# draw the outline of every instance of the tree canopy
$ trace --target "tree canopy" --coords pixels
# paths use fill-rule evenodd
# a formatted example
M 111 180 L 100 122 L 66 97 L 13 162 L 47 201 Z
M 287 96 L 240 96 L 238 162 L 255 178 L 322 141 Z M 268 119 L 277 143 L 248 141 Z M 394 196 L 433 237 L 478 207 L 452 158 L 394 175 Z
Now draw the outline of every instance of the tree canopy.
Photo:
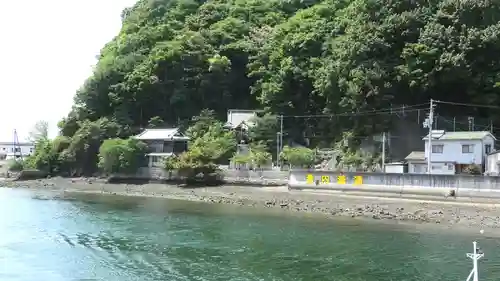
M 126 174 L 135 173 L 140 165 L 145 166 L 145 155 L 147 151 L 147 145 L 134 138 L 127 139 L 108 139 L 103 142 L 99 150 L 99 161 L 98 165 L 105 174 L 119 173 Z
M 280 155 L 280 160 L 294 168 L 311 168 L 315 163 L 317 159 L 315 151 L 305 147 L 297 147 L 293 148 L 286 145 Z
M 189 150 L 177 156 L 168 157 L 164 161 L 164 170 L 169 171 L 176 170 L 181 177 L 192 179 L 201 174 L 205 178 L 216 172 L 219 164 L 230 157 L 236 149 L 237 144 L 235 132 L 224 128 L 224 124 L 213 117 L 209 111 L 204 111 L 202 115 L 193 117 L 192 120 L 193 124 L 187 129 L 188 135 L 190 135 Z
M 49 125 L 47 121 L 40 120 L 35 124 L 33 128 L 29 133 L 27 140 L 31 142 L 35 143 L 41 140 L 48 139 L 49 135 Z
M 260 122 L 273 129 L 276 125 L 269 116 L 298 116 L 324 114 L 352 114 L 380 110 L 396 104 L 426 104 L 430 98 L 466 103 L 500 104 L 500 88 L 495 86 L 500 78 L 500 2 L 487 0 L 287 0 L 140 0 L 135 6 L 122 12 L 123 26 L 118 35 L 102 49 L 93 73 L 76 93 L 73 110 L 59 124 L 62 135 L 72 140 L 64 155 L 80 173 L 96 171 L 97 155 L 100 144 L 106 138 L 127 137 L 148 126 L 185 126 L 191 118 L 208 107 L 216 118 L 223 120 L 227 109 L 264 109 L 268 116 Z M 359 115 L 355 118 L 297 118 L 284 123 L 285 137 L 301 143 L 309 136 L 317 143 L 332 137 L 331 132 L 351 132 L 355 135 L 368 135 L 386 130 L 391 124 L 385 115 Z M 499 113 L 483 108 L 471 108 L 470 114 L 492 117 L 495 124 L 500 123 Z M 252 136 L 260 141 L 265 136 L 269 149 L 274 150 L 276 134 L 254 131 Z

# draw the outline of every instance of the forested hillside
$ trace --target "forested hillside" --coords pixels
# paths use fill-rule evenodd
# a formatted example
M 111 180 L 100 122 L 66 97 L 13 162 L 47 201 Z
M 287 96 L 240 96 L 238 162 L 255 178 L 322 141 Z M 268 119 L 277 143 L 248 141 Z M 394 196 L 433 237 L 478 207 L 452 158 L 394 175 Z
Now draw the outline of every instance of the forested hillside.
M 269 114 L 306 115 L 355 113 L 384 109 L 402 104 L 426 104 L 430 98 L 458 102 L 500 105 L 500 89 L 494 86 L 500 79 L 500 1 L 482 0 L 215 0 L 141 0 L 133 7 L 123 12 L 123 27 L 119 34 L 103 48 L 94 73 L 77 92 L 73 109 L 60 124 L 62 135 L 69 138 L 63 143 L 70 158 L 85 160 L 98 150 L 97 143 L 108 137 L 127 136 L 148 125 L 181 125 L 205 108 L 213 109 L 220 118 L 224 118 L 227 109 L 265 109 Z M 384 114 L 361 114 L 350 118 L 297 118 L 292 122 L 285 122 L 286 137 L 301 141 L 303 135 L 328 136 L 331 143 L 331 132 L 351 132 L 358 136 L 379 132 L 391 124 Z M 445 110 L 491 117 L 498 121 L 498 113 L 485 109 L 441 108 Z

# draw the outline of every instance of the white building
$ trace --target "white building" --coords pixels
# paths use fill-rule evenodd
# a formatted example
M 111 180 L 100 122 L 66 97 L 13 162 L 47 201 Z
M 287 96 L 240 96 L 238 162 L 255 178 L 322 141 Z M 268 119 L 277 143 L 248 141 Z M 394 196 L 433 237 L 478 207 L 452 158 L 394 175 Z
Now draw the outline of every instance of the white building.
M 480 166 L 484 171 L 487 155 L 493 150 L 496 139 L 490 132 L 484 131 L 445 132 L 440 130 L 432 131 L 432 148 L 429 152 L 429 136 L 424 137 L 425 145 L 425 151 L 423 155 L 417 152 L 413 152 L 406 157 L 409 164 L 409 173 L 427 173 L 427 157 L 431 155 L 431 173 L 436 174 L 453 174 L 463 172 L 465 168 L 471 165 L 475 165 Z
M 253 118 L 257 117 L 257 112 L 259 111 L 253 110 L 233 109 L 229 109 L 227 113 L 227 120 L 226 127 L 233 129 L 241 129 L 246 130 L 253 125 L 252 120 Z
M 0 159 L 12 159 L 20 156 L 24 158 L 25 157 L 29 156 L 33 153 L 35 149 L 35 145 L 33 143 L 27 142 L 23 142 L 14 144 L 13 142 L 0 142 Z
M 384 167 L 384 172 L 387 173 L 394 174 L 398 174 L 405 173 L 407 169 L 407 164 L 403 162 L 394 162 L 392 163 L 386 163 Z
M 162 167 L 163 158 L 174 155 L 175 154 L 179 154 L 187 150 L 188 142 L 189 138 L 180 133 L 178 128 L 170 128 L 166 129 L 146 129 L 140 134 L 134 137 L 140 140 L 147 144 L 149 149 L 149 153 L 147 154 L 149 167 Z
M 412 151 L 405 159 L 408 164 L 408 173 L 422 174 L 427 173 L 427 163 L 424 151 Z
M 500 174 L 500 150 L 498 150 L 490 153 L 487 157 L 485 169 L 485 175 L 494 176 L 499 176 Z

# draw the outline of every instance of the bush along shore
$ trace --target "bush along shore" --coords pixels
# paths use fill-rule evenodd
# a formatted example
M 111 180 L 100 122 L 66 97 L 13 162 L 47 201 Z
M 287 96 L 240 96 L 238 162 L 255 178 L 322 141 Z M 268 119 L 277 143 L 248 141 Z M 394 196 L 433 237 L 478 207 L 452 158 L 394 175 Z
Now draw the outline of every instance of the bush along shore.
M 226 204 L 249 207 L 271 209 L 279 209 L 287 211 L 317 213 L 333 217 L 367 218 L 378 220 L 416 222 L 423 222 L 436 224 L 470 226 L 489 228 L 500 228 L 500 208 L 492 204 L 472 204 L 468 202 L 461 202 L 448 198 L 441 201 L 404 200 L 391 198 L 341 195 L 312 193 L 303 191 L 288 191 L 286 186 L 278 187 L 264 187 L 258 188 L 247 186 L 233 186 L 227 185 L 216 187 L 194 188 L 182 188 L 178 186 L 152 183 L 146 184 L 109 184 L 102 180 L 92 179 L 75 179 L 53 178 L 52 179 L 21 181 L 6 181 L 1 185 L 6 187 L 56 191 L 66 194 L 81 193 L 133 196 L 155 197 L 204 202 L 218 204 Z

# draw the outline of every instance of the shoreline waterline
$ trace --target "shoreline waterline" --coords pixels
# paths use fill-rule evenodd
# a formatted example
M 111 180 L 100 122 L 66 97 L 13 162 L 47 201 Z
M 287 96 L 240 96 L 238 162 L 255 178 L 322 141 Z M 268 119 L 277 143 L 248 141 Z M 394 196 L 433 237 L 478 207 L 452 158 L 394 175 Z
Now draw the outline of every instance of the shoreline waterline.
M 259 208 L 229 204 L 214 204 L 204 201 L 135 194 L 120 194 L 100 193 L 85 191 L 65 191 L 61 192 L 55 190 L 20 188 L 5 188 L 5 190 L 20 191 L 27 192 L 23 194 L 37 200 L 77 201 L 92 204 L 118 205 L 122 207 L 129 208 L 133 205 L 139 206 L 144 209 L 154 210 L 168 207 L 169 212 L 178 212 L 186 214 L 202 214 L 208 210 L 211 215 L 230 215 L 239 217 L 260 217 L 286 219 L 306 221 L 313 225 L 333 225 L 345 227 L 355 227 L 368 228 L 381 231 L 389 229 L 396 232 L 421 233 L 436 235 L 452 234 L 458 236 L 476 236 L 481 239 L 500 238 L 500 229 L 489 229 L 485 232 L 480 233 L 481 228 L 458 225 L 435 224 L 418 221 L 388 220 L 376 220 L 366 217 L 333 216 L 327 213 L 315 212 L 300 212 L 277 208 Z
M 426 224 L 437 225 L 441 228 L 464 229 L 468 228 L 481 229 L 491 229 L 487 233 L 494 235 L 500 232 L 500 204 L 494 201 L 483 203 L 470 202 L 451 199 L 439 201 L 419 198 L 394 198 L 382 197 L 371 194 L 356 195 L 305 191 L 290 191 L 285 187 L 252 187 L 224 186 L 189 189 L 161 184 L 145 184 L 141 185 L 119 184 L 109 184 L 84 180 L 54 178 L 50 179 L 16 182 L 4 182 L 6 187 L 55 192 L 62 192 L 65 196 L 78 195 L 96 195 L 153 198 L 159 198 L 226 205 L 276 211 L 280 214 L 292 213 L 320 215 L 322 217 L 369 221 L 386 224 L 392 224 L 396 223 L 405 225 Z

